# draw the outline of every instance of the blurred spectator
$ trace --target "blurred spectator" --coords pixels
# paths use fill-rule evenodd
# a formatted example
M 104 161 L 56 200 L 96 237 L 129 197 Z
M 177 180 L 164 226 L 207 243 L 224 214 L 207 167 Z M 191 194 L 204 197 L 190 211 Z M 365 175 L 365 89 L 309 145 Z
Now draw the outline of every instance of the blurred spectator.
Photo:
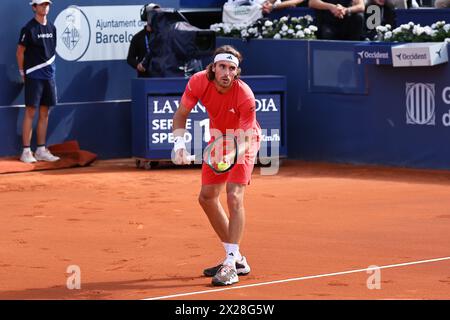
M 308 0 L 268 0 L 263 3 L 263 5 L 262 9 L 264 14 L 268 14 L 274 10 L 280 10 L 288 8 L 299 7 L 308 7 Z
M 393 3 L 387 0 L 366 0 L 365 17 L 366 37 L 372 40 L 377 36 L 376 27 L 380 25 L 385 25 L 390 24 L 393 28 L 395 25 L 395 11 Z M 374 11 L 374 7 L 375 5 L 379 11 Z M 380 12 L 380 17 L 374 16 Z
M 436 0 L 435 3 L 435 8 L 450 8 L 450 0 Z
M 318 39 L 337 40 L 350 40 L 357 41 L 362 40 L 364 29 L 364 17 L 365 5 L 363 0 L 309 0 L 309 7 L 314 8 L 316 13 L 318 32 Z
M 224 23 L 235 24 L 250 24 L 263 17 L 263 13 L 262 8 L 266 0 L 229 0 L 224 3 L 222 15 L 222 20 Z

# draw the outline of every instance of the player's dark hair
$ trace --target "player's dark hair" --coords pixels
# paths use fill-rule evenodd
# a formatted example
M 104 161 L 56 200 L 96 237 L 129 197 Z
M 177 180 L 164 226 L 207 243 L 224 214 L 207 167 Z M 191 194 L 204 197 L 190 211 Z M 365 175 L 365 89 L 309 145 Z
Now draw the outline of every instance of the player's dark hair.
M 216 49 L 213 56 L 215 57 L 217 54 L 226 53 L 234 55 L 239 61 L 239 65 L 242 61 L 242 55 L 233 47 L 229 45 L 225 45 Z M 215 79 L 215 72 L 212 71 L 213 65 L 214 67 L 214 62 L 212 62 L 206 67 L 207 73 L 207 79 L 211 81 Z M 241 73 L 241 69 L 239 66 L 237 69 L 237 74 L 234 79 L 238 79 Z

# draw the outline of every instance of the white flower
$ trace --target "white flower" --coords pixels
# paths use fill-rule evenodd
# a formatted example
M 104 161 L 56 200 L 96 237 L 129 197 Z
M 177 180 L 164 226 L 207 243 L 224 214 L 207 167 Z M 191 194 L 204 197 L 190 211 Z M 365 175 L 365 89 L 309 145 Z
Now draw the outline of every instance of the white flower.
M 382 33 L 386 32 L 388 30 L 384 27 L 386 26 L 380 26 L 382 25 L 376 27 L 376 31 Z
M 430 36 L 432 35 L 432 30 L 433 32 L 432 28 L 428 27 L 430 26 L 426 26 L 423 28 L 425 33 Z
M 317 32 L 318 30 L 318 28 L 314 25 L 310 25 L 308 28 L 313 32 Z
M 305 30 L 304 28 L 304 34 L 307 35 L 311 35 L 312 33 L 310 29 L 306 28 Z
M 288 26 L 284 24 L 283 25 L 281 29 L 284 33 L 285 32 L 288 30 Z
M 402 32 L 401 28 L 397 28 L 392 31 L 392 32 L 394 35 L 398 34 Z
M 300 30 L 303 28 L 301 25 L 297 25 L 296 24 L 295 29 Z
M 248 33 L 252 34 L 256 34 L 257 33 L 257 29 L 255 28 L 249 28 L 248 31 Z
M 297 32 L 295 36 L 297 37 L 295 38 L 304 38 L 305 36 L 304 32 L 300 30 L 298 31 Z
M 443 27 L 444 31 L 448 33 L 450 29 L 450 24 L 445 24 Z
M 293 29 L 289 29 L 288 32 L 288 34 L 293 34 L 294 32 L 294 30 Z
M 276 33 L 273 37 L 273 39 L 281 39 L 281 35 L 278 33 Z
M 384 36 L 385 39 L 389 39 L 392 38 L 392 34 L 393 35 L 391 31 L 389 31 L 385 33 Z
M 385 27 L 386 29 L 391 30 L 392 28 L 393 27 L 389 24 L 386 24 Z
M 264 25 L 267 27 L 269 27 L 273 26 L 273 22 L 268 20 L 267 20 Z
M 284 16 L 280 18 L 280 22 L 287 22 L 288 21 L 288 17 L 286 16 Z
M 419 36 L 423 34 L 424 32 L 425 34 L 425 30 L 422 26 L 421 28 L 420 25 L 415 25 L 417 26 L 414 26 L 413 32 L 415 35 L 419 35 Z
M 310 15 L 305 15 L 304 18 L 305 19 L 309 22 L 312 22 L 313 20 L 312 16 Z
M 443 41 L 445 41 L 445 43 L 449 44 L 450 42 L 450 38 L 447 38 Z

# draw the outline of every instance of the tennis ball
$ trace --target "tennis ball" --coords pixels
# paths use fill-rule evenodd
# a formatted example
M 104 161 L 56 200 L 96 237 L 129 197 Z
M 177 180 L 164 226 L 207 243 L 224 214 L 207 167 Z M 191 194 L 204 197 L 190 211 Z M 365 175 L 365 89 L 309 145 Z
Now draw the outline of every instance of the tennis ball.
M 219 162 L 217 165 L 218 169 L 222 171 L 227 169 L 228 168 L 228 164 L 225 162 Z

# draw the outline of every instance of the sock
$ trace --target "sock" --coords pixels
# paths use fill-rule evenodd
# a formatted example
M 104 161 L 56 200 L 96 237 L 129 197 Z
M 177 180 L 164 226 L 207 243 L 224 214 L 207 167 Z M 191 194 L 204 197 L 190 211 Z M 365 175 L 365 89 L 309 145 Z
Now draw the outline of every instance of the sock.
M 239 245 L 237 244 L 227 243 L 223 243 L 226 253 L 226 258 L 223 264 L 230 265 L 234 267 L 235 267 L 235 261 L 239 261 L 243 258 L 242 257 L 239 251 Z
M 41 151 L 45 151 L 46 148 L 45 145 L 38 145 L 37 148 L 36 152 Z
M 23 152 L 31 152 L 31 150 L 30 146 L 23 146 Z

